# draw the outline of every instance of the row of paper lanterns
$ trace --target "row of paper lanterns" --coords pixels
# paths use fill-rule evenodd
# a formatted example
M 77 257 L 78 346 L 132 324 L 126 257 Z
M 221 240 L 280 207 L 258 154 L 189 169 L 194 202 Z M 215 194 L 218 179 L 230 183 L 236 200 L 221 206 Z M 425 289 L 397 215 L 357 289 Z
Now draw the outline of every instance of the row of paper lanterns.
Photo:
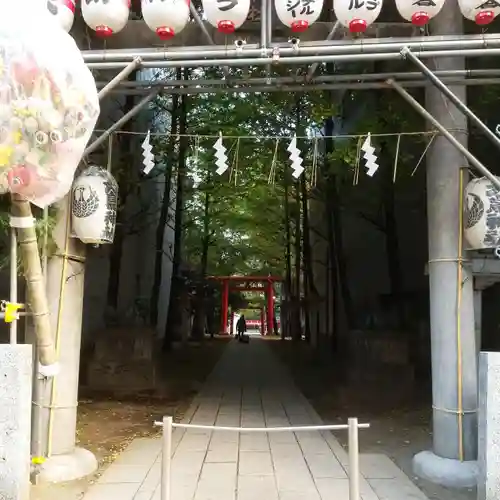
M 164 41 L 180 33 L 188 23 L 190 14 L 189 0 L 141 0 L 143 18 L 148 27 Z M 87 25 L 102 37 L 107 37 L 122 30 L 127 24 L 130 8 L 130 0 L 82 0 L 81 8 L 83 18 Z M 250 8 L 250 0 L 202 0 L 205 19 L 222 33 L 231 34 L 244 23 L 248 16 Z M 363 33 L 369 25 L 376 21 L 382 9 L 383 0 L 333 0 L 333 8 L 336 16 L 340 23 L 354 33 Z M 318 20 L 322 10 L 324 0 L 274 0 L 277 15 L 281 22 L 295 32 L 302 32 Z M 396 6 L 401 16 L 406 20 L 418 26 L 425 26 L 442 8 L 446 0 L 395 0 Z M 457 0 L 463 16 L 479 25 L 489 24 L 500 12 L 500 0 Z M 47 0 L 49 9 L 57 18 L 63 28 L 68 32 L 72 27 L 75 10 L 75 0 Z

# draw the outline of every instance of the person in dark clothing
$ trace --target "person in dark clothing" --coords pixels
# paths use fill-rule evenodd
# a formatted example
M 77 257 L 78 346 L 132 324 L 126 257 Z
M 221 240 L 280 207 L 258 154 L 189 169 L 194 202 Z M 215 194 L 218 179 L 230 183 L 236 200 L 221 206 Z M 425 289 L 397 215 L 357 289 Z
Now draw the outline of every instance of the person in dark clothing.
M 241 315 L 237 322 L 236 326 L 237 334 L 237 338 L 241 338 L 242 335 L 247 331 L 246 322 L 244 315 Z

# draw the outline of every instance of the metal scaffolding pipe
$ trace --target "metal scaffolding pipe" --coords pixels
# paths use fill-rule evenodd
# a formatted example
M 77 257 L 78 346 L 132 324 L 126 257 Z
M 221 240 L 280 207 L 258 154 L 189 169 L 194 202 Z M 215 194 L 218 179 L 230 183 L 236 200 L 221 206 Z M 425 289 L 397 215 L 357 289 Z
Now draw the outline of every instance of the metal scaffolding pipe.
M 477 127 L 481 129 L 488 138 L 494 143 L 496 147 L 500 149 L 500 138 L 488 128 L 486 124 L 465 104 L 439 79 L 433 71 L 432 71 L 423 63 L 406 47 L 402 49 L 401 53 L 404 58 L 408 59 L 419 68 L 424 76 L 444 95 L 456 106 L 458 110 L 468 117 Z
M 267 0 L 266 22 L 267 30 L 267 42 L 268 46 L 270 46 L 272 42 L 272 19 L 273 7 L 273 3 L 271 0 Z
M 496 188 L 500 190 L 500 179 L 498 178 L 486 167 L 465 147 L 437 120 L 407 92 L 397 83 L 394 80 L 390 79 L 386 83 L 389 85 L 401 95 L 405 101 L 409 103 L 420 115 L 431 123 L 477 170 L 484 176 L 489 179 Z M 462 166 L 457 165 L 457 169 Z
M 267 33 L 266 18 L 267 20 L 267 0 L 261 0 L 261 9 L 260 32 L 260 46 L 261 50 L 268 48 Z M 267 51 L 266 54 L 267 56 Z
M 203 33 L 207 41 L 210 45 L 214 46 L 216 45 L 213 39 L 199 15 L 193 2 L 189 2 L 190 12 L 195 22 L 199 27 Z M 223 69 L 225 76 L 228 77 L 229 75 L 229 69 L 226 65 Z
M 420 80 L 424 81 L 420 72 L 400 72 L 396 73 L 370 73 L 327 75 L 323 75 L 312 78 L 311 83 L 337 83 L 346 82 L 350 83 L 354 82 L 385 81 L 390 78 L 397 80 Z M 139 81 L 131 82 L 125 81 L 120 84 L 119 88 L 150 88 L 155 86 L 180 87 L 196 87 L 202 85 L 226 85 L 228 81 L 221 79 L 200 79 L 196 80 L 172 80 L 156 81 L 152 83 L 149 81 Z M 486 69 L 484 70 L 454 70 L 434 71 L 434 74 L 444 79 L 451 78 L 464 79 L 467 77 L 500 77 L 500 70 L 496 69 Z M 244 79 L 242 78 L 232 78 L 231 83 L 235 85 L 249 85 L 253 84 L 262 85 L 277 85 L 293 83 L 302 83 L 295 77 L 274 77 L 270 79 L 261 77 Z M 97 87 L 105 85 L 105 82 L 96 82 Z M 305 79 L 301 79 L 303 83 L 310 83 Z
M 312 79 L 320 63 L 316 62 L 311 65 L 305 78 L 305 82 L 310 82 Z M 341 25 L 339 21 L 336 21 L 333 26 L 326 38 L 326 41 L 329 41 L 333 39 L 337 31 Z
M 267 85 L 239 86 L 231 87 L 231 91 L 243 93 L 257 93 L 288 92 L 308 92 L 330 90 L 342 90 L 346 89 L 355 90 L 363 90 L 384 89 L 388 88 L 386 82 L 379 81 L 377 82 L 357 82 L 314 84 L 305 85 L 301 84 L 289 85 Z M 184 95 L 213 94 L 224 93 L 228 91 L 228 87 L 188 87 L 184 88 L 163 86 L 160 88 L 165 92 L 172 95 Z M 491 85 L 500 85 L 500 78 L 486 78 L 484 79 L 457 79 L 446 81 L 450 84 L 456 84 L 468 86 Z M 419 81 L 411 81 L 401 82 L 403 88 L 419 88 L 431 85 L 423 79 Z M 145 89 L 123 89 L 122 95 L 143 95 Z
M 224 65 L 237 67 L 246 66 L 260 66 L 269 64 L 274 62 L 271 57 L 257 57 L 259 58 L 213 59 L 181 60 L 160 60 L 144 62 L 142 66 L 146 68 L 197 67 L 215 67 Z M 315 56 L 306 56 L 284 57 L 279 59 L 279 63 L 282 65 L 288 64 L 293 65 L 308 64 L 316 62 L 320 63 L 335 62 L 367 61 L 384 60 L 395 60 L 401 58 L 400 51 L 392 53 L 364 53 L 337 55 Z M 468 57 L 491 56 L 500 55 L 500 48 L 494 49 L 486 49 L 457 50 L 426 51 L 414 53 L 419 57 L 424 58 L 455 57 Z M 128 63 L 124 62 L 94 62 L 86 64 L 90 69 L 114 69 L 123 67 Z
M 115 131 L 121 127 L 132 118 L 160 93 L 161 89 L 156 89 L 151 92 L 139 102 L 122 117 L 104 132 L 94 141 L 85 149 L 84 154 L 85 156 L 90 154 L 96 150 L 101 144 L 105 142 L 108 137 Z
M 98 96 L 99 100 L 103 99 L 108 93 L 118 85 L 124 81 L 134 70 L 138 69 L 142 62 L 141 57 L 137 57 L 122 70 L 99 91 Z
M 329 41 L 315 42 L 310 45 L 306 42 L 301 42 L 299 49 L 292 47 L 290 43 L 277 43 L 270 47 L 265 48 L 265 56 L 269 58 L 272 54 L 273 47 L 279 47 L 281 56 L 304 55 L 336 55 L 359 54 L 391 52 L 400 52 L 404 47 L 421 52 L 439 50 L 458 50 L 481 49 L 500 47 L 500 34 L 485 34 L 459 37 L 425 37 L 405 38 L 395 41 L 391 38 L 379 39 L 364 39 L 357 41 Z M 130 61 L 139 56 L 145 61 L 169 60 L 178 59 L 188 60 L 192 58 L 229 58 L 238 57 L 242 59 L 264 56 L 262 47 L 253 45 L 246 47 L 240 51 L 235 47 L 217 46 L 213 48 L 204 46 L 200 47 L 157 49 L 125 49 L 82 51 L 83 60 L 88 63 L 122 61 Z

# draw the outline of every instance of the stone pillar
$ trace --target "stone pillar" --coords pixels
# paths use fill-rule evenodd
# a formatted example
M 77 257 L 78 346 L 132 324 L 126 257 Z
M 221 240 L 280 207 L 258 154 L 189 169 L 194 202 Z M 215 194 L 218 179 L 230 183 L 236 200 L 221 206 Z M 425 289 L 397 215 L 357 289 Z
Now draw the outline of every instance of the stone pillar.
M 479 467 L 478 488 L 478 500 L 497 500 L 500 489 L 500 421 L 498 417 L 500 413 L 500 353 L 494 352 L 484 352 L 480 353 L 479 372 L 479 442 L 478 463 Z
M 0 499 L 5 500 L 27 500 L 30 495 L 30 450 L 32 375 L 32 345 L 11 345 L 5 344 L 0 346 Z
M 476 341 L 476 349 L 479 356 L 481 350 L 482 332 L 482 299 L 483 289 L 474 289 L 474 318 Z
M 443 136 L 436 136 L 427 155 L 427 188 L 429 259 L 431 347 L 432 353 L 433 433 L 433 450 L 420 453 L 414 457 L 414 471 L 419 477 L 450 487 L 471 487 L 477 483 L 477 357 L 475 337 L 473 302 L 473 277 L 470 267 L 458 261 L 460 230 L 459 169 L 467 165 L 462 155 Z M 426 92 L 426 109 L 465 145 L 467 144 L 467 118 L 435 88 L 431 85 Z M 448 0 L 440 13 L 431 24 L 432 35 L 461 35 L 463 31 L 463 17 L 458 8 L 457 0 Z M 464 58 L 443 58 L 432 61 L 431 70 L 464 70 Z M 466 102 L 466 88 L 462 86 L 449 87 L 462 101 Z M 462 264 L 462 275 L 459 283 L 458 268 Z M 458 296 L 459 285 L 461 289 L 460 307 Z M 463 175 L 463 187 L 467 182 L 467 176 Z M 457 321 L 457 310 L 459 306 L 460 321 Z
M 86 450 L 76 448 L 76 430 L 82 318 L 84 285 L 85 255 L 85 247 L 78 239 L 70 238 L 66 246 L 67 217 L 70 216 L 68 199 L 66 198 L 59 204 L 56 226 L 53 233 L 56 250 L 48 262 L 47 277 L 47 288 L 52 326 L 58 347 L 60 371 L 55 380 L 50 405 L 54 407 L 52 416 L 46 424 L 48 439 L 46 445 L 49 455 L 36 479 L 40 482 L 58 482 L 67 481 L 83 477 L 95 471 L 97 467 L 97 462 L 93 454 Z M 63 274 L 64 287 L 61 292 L 61 278 Z

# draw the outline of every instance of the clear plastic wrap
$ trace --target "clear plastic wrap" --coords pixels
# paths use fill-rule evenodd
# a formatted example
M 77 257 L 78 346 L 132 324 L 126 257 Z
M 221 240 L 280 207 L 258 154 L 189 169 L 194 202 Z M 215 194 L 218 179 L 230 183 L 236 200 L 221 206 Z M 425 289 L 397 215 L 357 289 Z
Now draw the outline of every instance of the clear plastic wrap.
M 0 17 L 0 190 L 18 193 L 39 207 L 48 206 L 64 196 L 69 191 L 77 167 L 95 126 L 99 113 L 99 102 L 94 78 L 87 67 L 73 38 L 62 29 L 48 11 L 44 0 L 18 0 L 11 2 Z

